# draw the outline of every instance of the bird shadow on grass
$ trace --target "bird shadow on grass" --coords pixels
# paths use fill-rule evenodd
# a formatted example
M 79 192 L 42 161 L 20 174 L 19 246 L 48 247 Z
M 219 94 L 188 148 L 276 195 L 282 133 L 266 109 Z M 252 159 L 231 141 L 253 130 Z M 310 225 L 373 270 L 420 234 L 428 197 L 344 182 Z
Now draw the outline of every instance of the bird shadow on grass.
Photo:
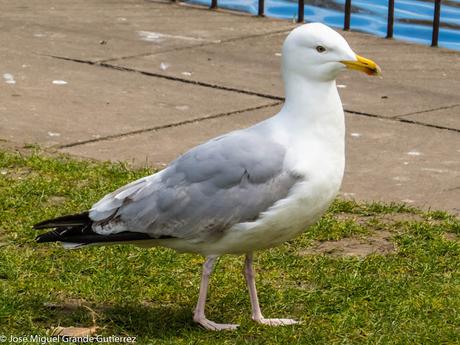
M 104 309 L 100 322 L 116 332 L 123 334 L 141 335 L 147 338 L 168 338 L 172 336 L 176 336 L 183 332 L 188 333 L 194 329 L 200 329 L 192 322 L 192 305 L 178 305 L 156 306 L 134 305 L 115 305 Z
M 199 331 L 201 329 L 192 322 L 192 315 L 193 305 L 189 304 L 182 305 L 178 304 L 156 305 L 134 304 L 117 304 L 111 305 L 99 304 L 92 304 L 74 305 L 66 303 L 46 304 L 35 301 L 36 308 L 41 303 L 39 314 L 33 319 L 35 323 L 47 329 L 51 329 L 57 326 L 72 327 L 98 327 L 98 334 L 105 335 L 123 335 L 138 336 L 142 335 L 143 338 L 168 338 L 195 330 Z

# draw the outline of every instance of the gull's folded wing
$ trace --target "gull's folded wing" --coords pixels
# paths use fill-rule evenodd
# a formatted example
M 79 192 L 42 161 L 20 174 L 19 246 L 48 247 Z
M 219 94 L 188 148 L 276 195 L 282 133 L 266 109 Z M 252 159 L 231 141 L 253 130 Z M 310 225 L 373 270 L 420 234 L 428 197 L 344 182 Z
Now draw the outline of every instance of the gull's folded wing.
M 200 241 L 206 241 L 219 236 L 233 225 L 237 223 L 255 220 L 261 212 L 265 211 L 277 201 L 286 197 L 290 189 L 298 179 L 295 175 L 282 169 L 286 151 L 282 146 L 252 130 L 233 132 L 196 147 L 177 159 L 161 172 L 133 182 L 108 195 L 94 205 L 89 214 L 94 223 L 93 228 L 100 235 L 129 231 L 145 233 L 152 238 L 172 237 Z

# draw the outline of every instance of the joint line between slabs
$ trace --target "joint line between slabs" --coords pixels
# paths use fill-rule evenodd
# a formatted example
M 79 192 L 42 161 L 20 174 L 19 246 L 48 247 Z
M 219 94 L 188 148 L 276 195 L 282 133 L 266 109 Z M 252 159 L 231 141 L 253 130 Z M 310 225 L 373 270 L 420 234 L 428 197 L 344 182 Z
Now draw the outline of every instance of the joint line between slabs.
M 460 133 L 460 129 L 449 127 L 438 125 L 431 124 L 425 123 L 418 121 L 411 120 L 405 119 L 395 119 L 395 120 L 403 123 L 407 123 L 424 126 L 427 127 L 439 129 L 452 131 L 455 132 Z
M 257 110 L 277 106 L 283 102 L 273 102 L 268 104 L 263 105 L 229 112 L 216 114 L 202 117 L 159 126 L 148 128 L 136 130 L 128 132 L 110 135 L 103 137 L 92 139 L 85 140 L 77 142 L 66 144 L 53 146 L 52 148 L 57 149 L 61 149 L 84 145 L 87 144 L 104 141 L 140 134 L 156 131 L 169 128 L 177 127 L 193 123 L 200 122 L 213 119 L 230 116 L 244 112 Z
M 126 67 L 118 66 L 101 62 L 94 62 L 94 61 L 70 58 L 52 55 L 44 55 L 52 58 L 80 63 L 107 68 L 115 70 L 130 72 L 169 80 L 182 82 L 184 83 L 206 87 L 221 90 L 235 92 L 248 95 L 256 96 L 268 99 L 280 101 L 284 101 L 284 97 L 281 97 L 257 92 L 244 90 L 235 88 L 218 85 L 199 81 L 186 79 L 178 77 L 170 76 L 157 73 L 149 72 Z
M 246 40 L 247 39 L 269 36 L 284 33 L 291 31 L 291 29 L 281 29 L 283 30 L 278 30 L 264 33 L 242 36 L 235 37 L 222 40 L 210 41 L 194 45 L 173 48 L 162 51 L 150 53 L 145 53 L 136 55 L 126 56 L 98 60 L 94 63 L 104 63 L 118 61 L 126 60 L 126 59 L 142 57 L 159 55 L 161 54 L 179 51 L 188 50 L 227 43 Z
M 414 112 L 406 113 L 407 114 L 397 115 L 390 118 L 401 118 L 407 116 L 417 115 L 420 114 L 434 111 L 451 109 L 456 107 L 460 106 L 460 104 L 452 104 L 454 105 L 442 106 L 440 107 L 423 110 L 418 111 Z
M 353 115 L 362 116 L 380 119 L 390 121 L 403 123 L 407 123 L 421 126 L 438 129 L 447 130 L 460 133 L 460 129 L 453 128 L 439 125 L 430 124 L 414 120 L 407 119 L 396 117 L 387 117 L 380 115 L 371 114 L 362 112 L 355 111 L 351 111 L 344 109 L 345 112 L 350 114 Z

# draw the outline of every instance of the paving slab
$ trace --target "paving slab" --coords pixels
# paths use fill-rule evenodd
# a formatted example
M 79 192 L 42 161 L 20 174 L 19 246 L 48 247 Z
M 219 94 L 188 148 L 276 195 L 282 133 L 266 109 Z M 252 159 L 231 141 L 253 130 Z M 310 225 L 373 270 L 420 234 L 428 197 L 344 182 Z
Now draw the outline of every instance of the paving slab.
M 345 35 L 356 52 L 376 60 L 381 66 L 384 72 L 383 79 L 373 78 L 353 72 L 345 73 L 339 77 L 338 83 L 346 88 L 340 89 L 346 110 L 368 113 L 381 116 L 392 117 L 459 104 L 460 82 L 460 53 L 411 44 L 403 44 L 399 42 L 357 33 L 340 32 Z M 194 47 L 186 51 L 172 51 L 110 62 L 110 64 L 153 73 L 203 82 L 211 84 L 282 97 L 284 93 L 280 70 L 281 47 L 287 33 L 281 33 L 200 47 Z
M 3 59 L 0 72 L 0 108 L 0 138 L 20 143 L 38 143 L 44 147 L 64 145 L 166 125 L 268 104 L 273 101 L 254 96 L 227 92 L 220 90 L 188 84 L 105 68 L 49 58 L 10 54 L 8 59 Z M 14 83 L 8 83 L 10 77 Z
M 288 33 L 279 33 L 227 42 L 216 45 L 210 45 L 187 50 L 162 53 L 110 62 L 111 65 L 136 69 L 162 75 L 198 81 L 216 85 L 282 97 L 284 93 L 280 70 L 281 57 L 280 55 L 282 43 Z M 167 64 L 168 68 L 162 68 L 162 64 Z
M 437 126 L 454 129 L 460 132 L 460 105 L 455 106 L 448 108 L 425 112 L 415 114 L 401 117 L 401 119 L 407 120 L 430 125 Z
M 425 208 L 446 209 L 460 216 L 460 206 L 458 202 L 460 195 L 460 143 L 458 133 L 390 120 L 371 118 L 347 114 L 347 161 L 345 178 L 341 192 L 344 197 L 360 200 L 391 201 L 402 202 Z M 60 151 L 71 154 L 101 160 L 126 161 L 136 166 L 150 166 L 162 168 L 179 155 L 191 148 L 215 136 L 256 123 L 276 113 L 280 106 L 276 106 L 215 119 L 206 120 L 146 133 L 66 148 Z
M 226 40 L 248 35 L 256 35 L 274 31 L 286 30 L 293 26 L 289 22 L 277 20 L 266 20 L 245 15 L 230 15 L 215 11 L 209 11 L 164 3 L 139 1 L 101 0 L 96 1 L 84 0 L 74 1 L 46 0 L 13 2 L 2 0 L 0 6 L 5 6 L 8 10 L 0 12 L 0 39 L 4 47 L 15 50 L 94 61 L 165 51 L 206 44 L 213 44 Z
M 418 207 L 448 210 L 455 214 L 460 216 L 460 136 L 458 132 L 389 120 L 363 117 L 350 114 L 347 118 L 348 133 L 347 138 L 347 167 L 342 190 L 343 195 L 359 200 L 394 201 L 401 201 Z

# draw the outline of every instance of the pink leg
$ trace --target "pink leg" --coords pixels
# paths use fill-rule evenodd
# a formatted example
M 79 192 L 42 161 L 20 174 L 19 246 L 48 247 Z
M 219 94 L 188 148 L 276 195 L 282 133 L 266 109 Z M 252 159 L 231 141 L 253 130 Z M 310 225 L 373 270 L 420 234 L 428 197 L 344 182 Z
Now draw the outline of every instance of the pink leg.
M 193 318 L 194 321 L 209 330 L 213 330 L 217 331 L 222 330 L 234 330 L 239 326 L 235 324 L 219 324 L 207 319 L 205 315 L 205 307 L 208 289 L 209 282 L 209 278 L 213 270 L 216 261 L 218 256 L 207 256 L 205 263 L 203 264 L 202 275 L 200 286 L 199 296 L 197 304 L 195 310 Z
M 300 322 L 290 319 L 267 319 L 263 317 L 260 307 L 258 299 L 256 287 L 255 282 L 255 273 L 253 267 L 253 254 L 249 252 L 246 256 L 245 262 L 244 273 L 249 292 L 251 304 L 252 312 L 252 319 L 260 324 L 264 324 L 272 326 L 285 325 L 290 325 L 299 323 Z

